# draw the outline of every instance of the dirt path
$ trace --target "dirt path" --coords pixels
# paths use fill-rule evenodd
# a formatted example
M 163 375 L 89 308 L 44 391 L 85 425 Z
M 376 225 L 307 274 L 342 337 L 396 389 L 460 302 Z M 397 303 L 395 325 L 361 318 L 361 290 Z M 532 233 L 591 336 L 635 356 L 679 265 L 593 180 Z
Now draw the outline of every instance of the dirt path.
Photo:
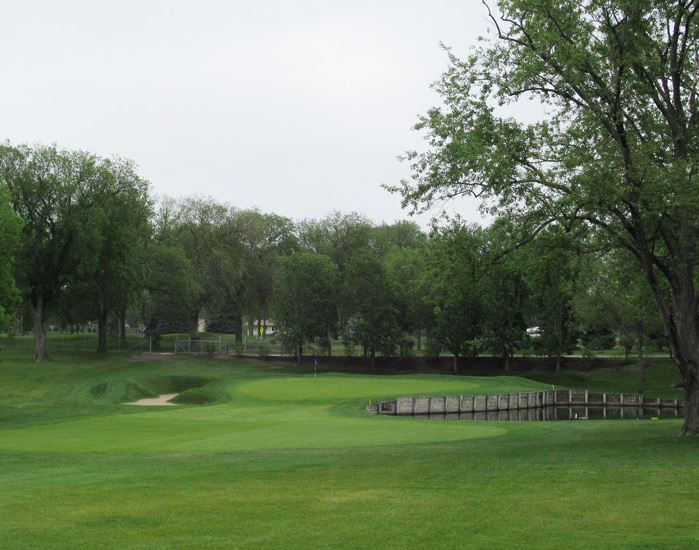
M 179 395 L 177 392 L 172 394 L 164 394 L 154 398 L 149 398 L 141 399 L 137 401 L 129 403 L 125 403 L 128 405 L 147 406 L 177 406 L 176 404 L 169 401 Z

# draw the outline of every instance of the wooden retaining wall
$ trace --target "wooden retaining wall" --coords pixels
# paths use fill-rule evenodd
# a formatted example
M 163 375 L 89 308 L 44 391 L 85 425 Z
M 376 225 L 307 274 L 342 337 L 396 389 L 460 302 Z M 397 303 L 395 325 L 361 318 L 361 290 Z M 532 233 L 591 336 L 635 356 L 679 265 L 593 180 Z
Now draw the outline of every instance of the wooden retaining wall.
M 600 406 L 625 406 L 634 407 L 647 406 L 659 408 L 677 408 L 682 406 L 682 401 L 677 399 L 649 398 L 639 394 L 627 394 L 595 393 L 587 391 L 564 390 L 514 393 L 500 395 L 475 395 L 419 397 L 421 396 L 402 397 L 392 401 L 383 401 L 379 403 L 378 414 L 413 416 L 420 415 L 462 413 L 519 410 L 561 405 Z

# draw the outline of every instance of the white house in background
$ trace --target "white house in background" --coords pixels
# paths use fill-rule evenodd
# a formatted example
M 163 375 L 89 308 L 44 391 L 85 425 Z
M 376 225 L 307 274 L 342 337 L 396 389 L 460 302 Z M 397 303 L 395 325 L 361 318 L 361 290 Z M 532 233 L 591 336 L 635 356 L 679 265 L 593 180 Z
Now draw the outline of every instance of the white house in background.
M 536 326 L 535 327 L 531 327 L 526 329 L 526 332 L 529 337 L 533 338 L 537 338 L 541 336 L 541 332 L 540 327 Z
M 258 335 L 258 326 L 260 323 L 263 330 L 262 334 L 266 336 L 270 336 L 278 332 L 278 327 L 273 320 L 254 320 L 252 326 L 252 330 L 254 335 Z

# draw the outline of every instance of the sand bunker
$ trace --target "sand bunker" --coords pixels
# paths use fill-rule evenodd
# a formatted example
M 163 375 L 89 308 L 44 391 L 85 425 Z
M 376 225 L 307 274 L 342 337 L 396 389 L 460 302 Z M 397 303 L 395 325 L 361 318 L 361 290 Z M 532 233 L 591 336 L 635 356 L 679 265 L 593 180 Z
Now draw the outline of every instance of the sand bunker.
M 128 405 L 147 406 L 177 406 L 176 404 L 169 401 L 179 395 L 177 392 L 172 394 L 164 394 L 154 398 L 149 398 L 141 399 L 137 401 L 129 403 L 125 403 Z

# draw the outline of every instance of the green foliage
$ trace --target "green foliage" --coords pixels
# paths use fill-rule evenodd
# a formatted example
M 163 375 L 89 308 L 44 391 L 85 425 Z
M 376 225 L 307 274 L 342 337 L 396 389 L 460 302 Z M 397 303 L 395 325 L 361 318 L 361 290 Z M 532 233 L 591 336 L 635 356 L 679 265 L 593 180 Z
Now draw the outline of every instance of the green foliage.
M 15 283 L 14 273 L 15 265 L 15 254 L 17 250 L 21 225 L 21 221 L 11 208 L 9 192 L 0 178 L 0 249 L 2 253 L 0 257 L 0 332 L 8 331 L 15 321 L 19 298 L 19 293 Z
M 384 264 L 387 276 L 392 283 L 395 289 L 400 327 L 404 334 L 408 334 L 418 331 L 425 332 L 430 330 L 434 321 L 433 288 L 429 266 L 430 257 L 428 244 L 426 242 L 414 248 L 395 246 L 384 255 Z
M 299 224 L 299 240 L 303 249 L 327 256 L 333 260 L 340 274 L 344 273 L 352 258 L 357 254 L 368 249 L 370 244 L 372 229 L 371 222 L 362 215 L 355 213 L 343 214 L 338 211 L 321 220 L 307 220 Z
M 337 269 L 329 258 L 320 254 L 305 252 L 300 252 L 281 259 L 279 264 L 272 308 L 276 322 L 280 327 L 283 337 L 301 353 L 304 344 L 314 338 L 327 336 L 334 328 L 337 317 L 337 288 L 338 284 Z
M 370 252 L 356 254 L 351 260 L 344 275 L 342 291 L 342 306 L 347 319 L 346 331 L 351 339 L 364 347 L 365 352 L 373 357 L 378 353 L 394 355 L 401 333 L 397 293 L 393 282 L 389 277 L 384 266 L 378 258 Z
M 0 147 L 0 178 L 7 182 L 13 208 L 23 221 L 21 238 L 17 258 L 18 281 L 33 311 L 36 342 L 36 360 L 45 358 L 44 340 L 48 315 L 69 285 L 74 282 L 81 268 L 94 262 L 102 236 L 95 226 L 100 217 L 99 212 L 93 218 L 92 210 L 97 204 L 95 189 L 100 181 L 99 159 L 93 155 L 80 151 L 75 152 L 59 150 L 55 147 L 38 146 L 34 148 L 23 146 L 15 147 L 5 144 Z
M 559 357 L 571 352 L 575 347 L 577 337 L 574 318 L 573 301 L 579 290 L 578 274 L 581 267 L 581 261 L 575 249 L 577 243 L 581 241 L 580 237 L 567 232 L 559 225 L 551 225 L 545 230 L 528 246 L 523 248 L 519 253 L 523 267 L 523 274 L 528 290 L 527 298 L 529 326 L 539 326 L 540 336 L 533 341 L 534 347 L 539 353 Z
M 464 226 L 457 221 L 446 229 L 436 230 L 432 238 L 432 244 L 428 275 L 430 283 L 435 323 L 432 332 L 432 338 L 455 356 L 477 355 L 484 329 L 483 323 L 486 306 L 483 300 L 484 279 L 482 250 L 483 242 L 482 232 L 479 228 Z

